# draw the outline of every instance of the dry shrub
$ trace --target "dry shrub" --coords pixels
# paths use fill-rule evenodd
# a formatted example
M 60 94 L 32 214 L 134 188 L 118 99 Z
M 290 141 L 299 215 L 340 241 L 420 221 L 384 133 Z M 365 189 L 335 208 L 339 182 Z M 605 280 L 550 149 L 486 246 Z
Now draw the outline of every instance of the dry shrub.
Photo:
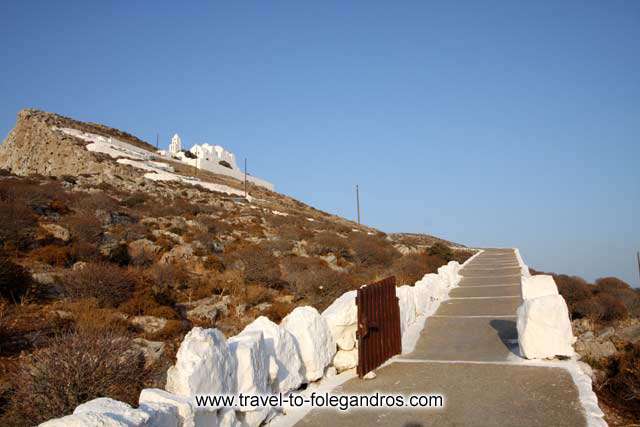
M 294 287 L 298 294 L 303 296 L 314 306 L 320 310 L 326 308 L 337 296 L 350 289 L 353 282 L 347 274 L 333 270 L 325 265 L 323 266 L 309 269 L 288 274 L 288 279 Z
M 65 304 L 64 308 L 72 313 L 74 324 L 76 330 L 101 332 L 100 331 L 108 330 L 122 334 L 127 334 L 130 330 L 130 325 L 120 312 L 110 308 L 103 308 L 99 307 L 95 299 L 82 299 Z
M 95 298 L 100 307 L 115 307 L 128 299 L 133 293 L 137 279 L 131 271 L 113 264 L 95 262 L 93 263 L 88 263 L 82 268 L 74 271 L 70 271 L 65 274 L 63 278 L 63 290 L 66 296 L 73 299 L 80 298 Z
M 74 260 L 72 255 L 70 246 L 62 246 L 51 244 L 34 249 L 30 254 L 31 258 L 37 261 L 54 266 L 63 267 L 73 264 Z
M 69 229 L 71 234 L 76 240 L 93 243 L 97 241 L 102 232 L 102 224 L 93 213 L 82 212 L 65 217 L 65 224 Z
M 287 240 L 279 238 L 274 239 L 261 242 L 261 246 L 267 250 L 271 252 L 278 252 L 281 254 L 291 251 L 294 245 L 292 241 Z
M 186 287 L 191 279 L 187 271 L 182 264 L 169 263 L 167 264 L 155 264 L 147 271 L 147 275 L 153 283 L 163 288 L 179 288 Z
M 604 399 L 607 403 L 615 407 L 633 419 L 640 419 L 640 342 L 633 344 L 628 344 L 624 350 L 608 358 L 605 370 L 607 379 L 599 386 L 599 397 Z
M 338 257 L 347 258 L 349 257 L 349 247 L 347 239 L 341 237 L 334 233 L 326 232 L 321 232 L 312 238 L 308 246 L 308 250 L 311 254 L 318 255 L 326 255 L 332 253 Z
M 283 318 L 293 310 L 293 305 L 285 302 L 275 301 L 268 309 L 263 312 L 265 316 L 266 316 L 275 323 L 279 323 Z
M 268 289 L 262 286 L 256 285 L 250 285 L 245 288 L 245 293 L 244 300 L 248 305 L 253 306 L 266 302 L 270 302 L 270 294 Z
M 441 242 L 436 242 L 428 248 L 427 255 L 438 256 L 444 259 L 446 264 L 447 263 L 455 258 L 452 249 L 447 245 Z
M 72 206 L 76 211 L 94 215 L 97 210 L 102 210 L 106 212 L 112 212 L 118 209 L 119 204 L 117 200 L 109 196 L 103 191 L 98 191 L 92 193 L 84 194 L 75 201 Z
M 313 233 L 309 230 L 303 225 L 295 223 L 287 223 L 277 228 L 277 234 L 283 239 L 293 241 L 300 241 L 309 239 L 313 237 Z
M 28 292 L 31 280 L 29 273 L 21 266 L 13 262 L 3 254 L 0 254 L 0 297 L 16 303 Z
M 246 281 L 257 284 L 263 284 L 271 288 L 279 289 L 286 285 L 282 278 L 278 260 L 270 251 L 259 245 L 248 245 L 240 248 L 234 253 L 230 255 L 231 260 L 236 261 L 240 261 L 244 267 L 244 277 Z
M 14 377 L 14 391 L 6 417 L 7 421 L 32 425 L 57 417 L 72 413 L 76 406 L 84 402 L 100 397 L 109 397 L 135 405 L 145 379 L 144 360 L 139 353 L 132 351 L 129 338 L 109 330 L 95 331 L 85 329 L 58 335 L 48 341 L 46 347 L 33 353 L 22 365 Z
M 611 322 L 624 319 L 628 316 L 628 311 L 623 302 L 612 295 L 604 293 L 601 293 L 593 297 L 601 308 L 602 312 L 600 320 L 604 322 Z
M 139 192 L 137 192 L 125 198 L 121 201 L 121 204 L 127 207 L 133 208 L 133 207 L 144 204 L 148 199 L 148 197 L 145 193 Z
M 0 240 L 5 244 L 10 243 L 18 247 L 26 247 L 31 238 L 34 234 L 37 223 L 36 218 L 31 209 L 26 206 L 22 200 L 0 200 L 0 233 Z
M 640 294 L 627 283 L 615 277 L 598 278 L 595 283 L 595 291 L 599 294 L 608 294 L 621 301 L 632 315 L 636 316 L 640 315 Z
M 213 288 L 214 292 L 223 295 L 228 295 L 236 297 L 245 295 L 246 290 L 244 276 L 242 272 L 235 270 L 226 270 L 220 274 L 213 277 Z
M 476 252 L 472 250 L 461 249 L 457 249 L 453 251 L 453 261 L 457 261 L 459 264 L 463 264 L 465 262 L 474 255 L 475 255 Z
M 354 252 L 354 260 L 358 263 L 364 266 L 381 266 L 388 267 L 396 258 L 400 257 L 400 253 L 396 250 L 390 242 L 376 236 L 367 235 L 362 233 L 353 233 L 350 237 L 351 246 Z
M 71 257 L 75 262 L 80 261 L 96 261 L 99 257 L 99 253 L 98 248 L 96 244 L 84 241 L 75 241 L 70 244 L 69 248 L 69 252 Z
M 163 329 L 149 338 L 156 340 L 167 340 L 175 338 L 183 335 L 186 330 L 186 326 L 181 320 L 175 320 L 169 319 Z
M 396 283 L 399 285 L 407 284 L 411 285 L 422 278 L 427 273 L 433 272 L 429 260 L 430 257 L 425 254 L 408 254 L 396 259 L 393 263 L 389 273 L 396 277 Z
M 227 223 L 220 220 L 210 215 L 206 214 L 199 214 L 197 217 L 197 221 L 203 225 L 209 232 L 215 235 L 219 235 L 228 233 L 231 229 L 231 226 Z
M 597 319 L 601 316 L 599 308 L 596 301 L 592 299 L 593 291 L 593 286 L 589 285 L 584 279 L 575 276 L 559 275 L 554 275 L 554 280 L 558 287 L 558 291 L 566 301 L 572 317 L 575 318 L 587 317 L 593 319 Z

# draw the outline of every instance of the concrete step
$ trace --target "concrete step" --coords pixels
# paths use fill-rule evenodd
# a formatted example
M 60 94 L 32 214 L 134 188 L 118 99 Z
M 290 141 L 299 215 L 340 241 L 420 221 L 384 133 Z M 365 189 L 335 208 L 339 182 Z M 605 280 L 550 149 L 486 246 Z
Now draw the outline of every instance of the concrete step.
M 515 316 L 517 307 L 522 303 L 520 298 L 498 299 L 472 299 L 450 300 L 444 301 L 434 315 L 461 316 L 500 316 L 511 315 Z

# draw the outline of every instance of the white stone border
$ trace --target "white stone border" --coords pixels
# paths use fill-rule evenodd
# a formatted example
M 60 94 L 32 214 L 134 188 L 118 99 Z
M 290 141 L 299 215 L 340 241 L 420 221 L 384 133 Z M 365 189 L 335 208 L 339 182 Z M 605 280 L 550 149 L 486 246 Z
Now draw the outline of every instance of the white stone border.
M 597 396 L 593 390 L 591 377 L 583 371 L 575 356 L 569 360 L 562 361 L 527 360 L 523 358 L 519 358 L 519 364 L 513 357 L 512 361 L 516 364 L 531 366 L 552 367 L 557 367 L 565 369 L 570 374 L 575 385 L 578 391 L 579 399 L 584 411 L 588 427 L 597 427 L 608 426 L 604 418 L 604 414 L 598 405 L 598 401 Z M 515 255 L 521 268 L 523 277 L 530 277 L 529 268 L 524 262 L 518 249 L 514 248 Z

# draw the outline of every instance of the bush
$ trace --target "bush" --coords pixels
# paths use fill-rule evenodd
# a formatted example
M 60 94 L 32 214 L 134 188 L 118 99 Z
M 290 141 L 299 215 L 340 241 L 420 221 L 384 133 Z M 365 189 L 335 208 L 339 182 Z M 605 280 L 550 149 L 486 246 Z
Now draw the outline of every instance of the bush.
M 628 344 L 624 350 L 615 354 L 608 359 L 605 371 L 607 378 L 600 387 L 599 392 L 599 397 L 604 399 L 608 404 L 613 406 L 627 415 L 634 419 L 640 419 L 640 342 L 633 344 Z
M 628 311 L 623 302 L 610 294 L 600 293 L 594 297 L 601 308 L 602 312 L 600 319 L 605 322 L 611 322 L 624 319 L 628 316 Z
M 144 193 L 139 192 L 129 196 L 122 200 L 121 204 L 123 205 L 131 208 L 142 204 L 147 200 L 147 195 Z
M 428 248 L 427 253 L 433 256 L 438 256 L 444 259 L 446 264 L 447 263 L 455 258 L 452 250 L 449 246 L 445 244 L 440 242 L 436 242 Z
M 72 236 L 77 240 L 91 243 L 95 243 L 102 233 L 102 223 L 97 219 L 93 213 L 77 213 L 66 218 L 65 223 L 68 227 Z
M 46 347 L 33 353 L 22 365 L 14 377 L 15 391 L 12 397 L 7 417 L 15 422 L 31 425 L 40 423 L 49 419 L 72 413 L 76 406 L 84 402 L 100 397 L 109 397 L 135 405 L 145 379 L 144 360 L 139 353 L 131 351 L 131 343 L 128 338 L 113 332 L 77 331 L 55 336 L 48 342 Z
M 21 266 L 13 262 L 5 256 L 0 254 L 0 297 L 16 303 L 26 294 L 29 288 L 31 278 L 28 272 Z
M 321 232 L 312 238 L 308 246 L 308 251 L 314 255 L 326 255 L 332 253 L 339 257 L 346 258 L 350 256 L 349 251 L 349 247 L 347 239 L 341 237 L 336 234 L 328 232 Z
M 572 318 L 576 318 L 587 317 L 595 320 L 601 315 L 597 302 L 592 300 L 593 292 L 593 286 L 589 285 L 584 279 L 575 276 L 559 275 L 554 275 L 554 280 L 557 285 L 560 295 L 562 295 L 566 302 Z
M 240 261 L 244 267 L 244 278 L 249 282 L 257 284 L 263 284 L 271 288 L 279 289 L 286 285 L 282 278 L 278 260 L 270 251 L 259 245 L 251 245 L 241 247 L 229 257 L 235 261 Z
M 350 237 L 351 247 L 354 252 L 354 260 L 358 263 L 364 266 L 389 266 L 396 258 L 400 257 L 400 253 L 394 248 L 392 244 L 387 241 L 376 236 L 372 236 L 359 233 L 355 233 Z
M 74 261 L 71 252 L 71 246 L 60 246 L 52 244 L 43 246 L 32 251 L 31 254 L 32 259 L 52 266 L 63 267 L 71 265 Z
M 25 247 L 35 231 L 35 227 L 37 223 L 36 218 L 32 211 L 20 200 L 0 200 L 0 233 L 0 240 L 4 243 L 11 243 L 18 247 Z
M 600 294 L 607 294 L 612 296 L 621 301 L 625 306 L 629 312 L 636 316 L 640 315 L 640 295 L 627 283 L 615 277 L 598 278 L 595 283 L 595 291 Z
M 72 298 L 95 298 L 100 307 L 114 307 L 129 299 L 133 292 L 136 282 L 136 278 L 131 272 L 124 268 L 112 264 L 102 263 L 87 263 L 83 268 L 65 273 L 63 280 L 63 289 L 66 296 Z

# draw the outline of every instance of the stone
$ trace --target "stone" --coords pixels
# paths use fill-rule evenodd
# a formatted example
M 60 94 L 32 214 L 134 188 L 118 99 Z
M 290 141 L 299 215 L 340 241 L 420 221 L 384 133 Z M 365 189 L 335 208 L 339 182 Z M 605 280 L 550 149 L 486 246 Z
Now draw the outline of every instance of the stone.
M 135 316 L 130 319 L 130 322 L 135 326 L 141 329 L 144 333 L 151 334 L 155 334 L 161 331 L 165 326 L 167 322 L 167 319 L 157 317 L 153 316 Z
M 640 324 L 636 324 L 620 329 L 616 334 L 616 336 L 632 343 L 637 343 L 640 339 Z
M 134 241 L 128 244 L 128 250 L 129 254 L 132 259 L 151 259 L 157 255 L 161 251 L 161 247 L 157 245 L 153 242 L 145 238 Z
M 338 350 L 333 360 L 333 365 L 336 369 L 338 373 L 346 370 L 351 369 L 356 367 L 358 363 L 358 350 L 354 348 L 354 349 L 347 351 L 342 350 Z
M 69 230 L 57 224 L 49 223 L 40 224 L 42 231 L 47 235 L 53 238 L 66 242 L 70 240 L 70 234 Z
M 142 389 L 139 399 L 139 404 L 141 408 L 146 407 L 156 407 L 160 405 L 165 408 L 169 408 L 172 412 L 177 414 L 178 426 L 183 427 L 218 426 L 217 408 L 197 408 L 191 403 L 193 398 L 189 397 L 176 395 L 161 389 Z
M 617 351 L 615 346 L 612 342 L 608 340 L 601 342 L 591 340 L 593 341 L 576 341 L 576 352 L 585 358 L 585 356 L 597 360 L 613 355 Z
M 145 367 L 151 366 L 157 362 L 163 355 L 165 350 L 165 343 L 160 341 L 153 341 L 147 340 L 143 338 L 133 338 L 133 344 L 142 354 L 144 358 L 145 362 Z
M 597 335 L 597 339 L 600 340 L 604 340 L 614 335 L 615 331 L 616 330 L 612 327 L 608 327 L 604 329 Z
M 550 295 L 558 295 L 558 289 L 552 276 L 548 275 L 536 275 L 528 278 L 522 278 L 521 284 L 522 296 L 524 300 Z
M 355 346 L 356 341 L 357 319 L 357 307 L 355 302 L 357 291 L 347 291 L 339 297 L 328 307 L 323 311 L 322 316 L 328 324 L 331 334 L 339 349 L 346 350 L 352 350 Z
M 574 340 L 566 302 L 560 295 L 549 295 L 525 300 L 517 310 L 517 327 L 520 350 L 523 356 L 528 359 L 545 358 L 551 358 L 557 356 L 563 356 L 570 357 L 574 354 L 572 346 Z
M 176 364 L 167 371 L 167 381 L 166 390 L 180 396 L 193 396 L 197 394 L 236 394 L 236 362 L 229 349 L 223 333 L 216 329 L 206 329 L 195 327 L 184 337 L 176 356 Z
M 185 311 L 185 315 L 190 321 L 203 320 L 215 321 L 220 314 L 225 316 L 229 314 L 230 296 L 224 296 L 222 297 L 214 295 L 206 298 L 191 302 L 179 304 L 177 307 Z
M 437 305 L 437 301 L 443 299 L 446 294 L 446 287 L 440 276 L 436 274 L 431 273 L 426 275 L 414 284 L 414 301 L 417 315 L 427 315 L 432 313 Z
M 146 426 L 150 418 L 149 414 L 143 411 L 137 409 L 133 409 L 130 405 L 110 398 L 95 398 L 90 401 L 83 403 L 76 407 L 73 413 L 74 415 L 87 414 L 96 414 L 103 415 L 129 426 Z
M 188 244 L 184 244 L 173 247 L 169 252 L 162 255 L 160 262 L 165 264 L 169 264 L 181 262 L 187 262 L 193 258 L 194 252 L 192 246 Z
M 331 363 L 336 351 L 336 345 L 326 320 L 321 316 L 315 308 L 308 306 L 296 308 L 283 319 L 281 325 L 289 331 L 294 337 L 301 356 L 303 367 L 303 374 L 307 381 L 312 382 L 322 377 L 325 368 Z
M 400 310 L 401 334 L 403 335 L 410 325 L 416 321 L 416 308 L 414 292 L 414 288 L 406 285 L 396 288 L 396 295 L 398 299 Z
M 247 325 L 240 335 L 254 331 L 258 331 L 263 334 L 265 349 L 268 355 L 274 360 L 276 365 L 274 370 L 270 370 L 270 380 L 273 393 L 274 392 L 286 393 L 290 391 L 295 390 L 306 380 L 301 372 L 303 368 L 301 356 L 294 336 L 285 328 L 276 324 L 264 316 L 260 316 L 251 323 Z
M 377 376 L 377 375 L 374 371 L 370 371 L 370 372 L 364 375 L 363 378 L 365 380 L 371 380 L 376 378 Z
M 55 283 L 56 279 L 56 275 L 53 273 L 43 272 L 39 272 L 41 273 L 33 273 L 32 276 L 33 280 L 38 283 L 44 285 L 52 285 Z

